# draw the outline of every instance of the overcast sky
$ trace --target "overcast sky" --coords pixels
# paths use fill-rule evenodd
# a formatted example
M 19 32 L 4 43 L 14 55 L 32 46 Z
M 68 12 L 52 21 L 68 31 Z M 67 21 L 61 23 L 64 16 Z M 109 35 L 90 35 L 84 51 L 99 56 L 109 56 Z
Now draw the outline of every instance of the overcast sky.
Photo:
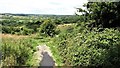
M 74 14 L 76 10 L 75 8 L 78 7 L 82 7 L 83 3 L 85 3 L 88 1 L 86 0 L 0 0 L 0 13 L 18 13 L 33 14 L 50 14 L 65 15 L 70 15 Z

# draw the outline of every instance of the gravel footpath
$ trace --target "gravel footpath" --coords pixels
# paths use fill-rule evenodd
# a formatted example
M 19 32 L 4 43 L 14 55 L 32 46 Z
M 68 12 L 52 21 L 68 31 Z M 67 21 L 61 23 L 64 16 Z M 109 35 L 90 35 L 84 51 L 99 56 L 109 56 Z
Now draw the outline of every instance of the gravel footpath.
M 35 57 L 37 61 L 35 62 L 38 63 L 40 63 L 36 65 L 43 66 L 55 66 L 55 62 L 52 55 L 51 51 L 49 47 L 45 45 L 40 45 L 36 47 L 37 49 L 37 50 L 34 54 Z

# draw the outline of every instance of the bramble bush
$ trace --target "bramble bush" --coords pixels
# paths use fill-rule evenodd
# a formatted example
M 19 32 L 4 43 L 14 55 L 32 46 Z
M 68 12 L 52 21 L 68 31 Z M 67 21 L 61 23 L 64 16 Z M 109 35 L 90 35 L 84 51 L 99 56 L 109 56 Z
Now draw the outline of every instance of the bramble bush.
M 56 47 L 58 48 L 59 54 L 62 58 L 64 64 L 65 62 L 65 65 L 78 66 L 89 67 L 93 66 L 94 67 L 116 67 L 120 66 L 120 38 L 120 34 L 118 30 L 111 29 L 107 29 L 106 27 L 106 29 L 100 32 L 98 31 L 100 30 L 95 29 L 91 31 L 90 31 L 86 29 L 82 30 L 82 32 L 76 33 L 72 32 L 74 33 L 66 33 L 60 34 L 56 39 L 55 37 L 54 43 L 56 43 Z

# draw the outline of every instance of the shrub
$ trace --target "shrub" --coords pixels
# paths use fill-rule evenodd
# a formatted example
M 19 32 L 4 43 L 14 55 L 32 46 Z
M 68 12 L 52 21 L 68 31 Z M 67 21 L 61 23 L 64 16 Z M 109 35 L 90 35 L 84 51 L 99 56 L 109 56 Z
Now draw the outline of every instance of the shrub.
M 33 33 L 35 31 L 33 29 L 29 29 L 24 27 L 25 28 L 21 28 L 21 31 L 19 33 L 23 35 L 29 35 Z
M 2 26 L 2 33 L 11 33 L 11 28 L 6 26 Z
M 54 44 L 56 41 L 56 45 L 59 51 L 59 55 L 62 57 L 63 61 L 64 64 L 65 62 L 65 65 L 80 66 L 85 66 L 90 67 L 88 66 L 101 67 L 99 66 L 105 67 L 112 66 L 110 67 L 115 67 L 119 66 L 120 60 L 120 34 L 118 30 L 110 29 L 105 29 L 105 30 L 101 32 L 95 31 L 91 31 L 91 32 L 87 30 L 83 30 L 83 32 L 75 34 L 74 33 L 74 32 L 70 34 L 71 33 L 66 33 L 59 35 L 59 37 L 55 39 Z
M 39 30 L 40 33 L 44 35 L 50 36 L 54 36 L 55 34 L 55 30 L 56 26 L 55 25 L 52 21 L 48 20 L 45 20 L 38 30 Z

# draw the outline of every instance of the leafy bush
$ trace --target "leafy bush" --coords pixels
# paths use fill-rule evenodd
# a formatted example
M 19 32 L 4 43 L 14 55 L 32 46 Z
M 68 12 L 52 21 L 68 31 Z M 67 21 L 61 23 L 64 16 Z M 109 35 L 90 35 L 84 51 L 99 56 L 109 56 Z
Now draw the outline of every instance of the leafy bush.
M 33 29 L 29 29 L 24 27 L 25 28 L 21 28 L 20 34 L 25 35 L 29 35 L 33 33 L 35 31 Z
M 56 41 L 56 47 L 58 48 L 59 52 L 59 54 L 62 58 L 63 59 L 63 63 L 65 63 L 65 65 L 80 66 L 85 66 L 89 67 L 87 66 L 101 67 L 99 66 L 106 67 L 111 66 L 115 67 L 119 66 L 120 60 L 120 34 L 118 30 L 110 29 L 105 29 L 104 31 L 100 32 L 96 31 L 98 30 L 91 31 L 91 32 L 87 30 L 83 30 L 82 32 L 75 34 L 74 32 L 72 33 L 64 33 L 60 35 L 59 36 L 59 37 L 55 39 L 54 44 Z
M 49 36 L 54 36 L 55 34 L 55 30 L 56 26 L 55 25 L 52 21 L 48 20 L 46 20 L 42 23 L 44 24 L 41 24 L 40 28 L 38 29 L 41 34 Z

